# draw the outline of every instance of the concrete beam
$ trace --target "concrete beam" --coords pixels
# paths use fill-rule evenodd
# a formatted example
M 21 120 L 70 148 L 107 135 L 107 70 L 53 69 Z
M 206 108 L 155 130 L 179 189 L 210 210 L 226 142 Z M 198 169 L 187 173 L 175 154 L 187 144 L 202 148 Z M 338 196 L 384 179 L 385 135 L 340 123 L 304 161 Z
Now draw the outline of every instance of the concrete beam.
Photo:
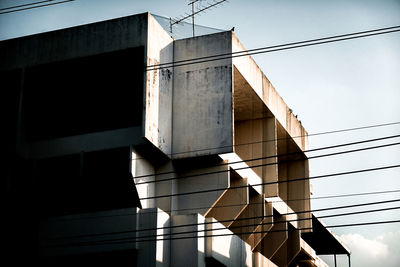
M 286 222 L 286 216 L 275 215 L 274 218 L 274 224 L 270 231 L 263 239 L 258 245 L 255 249 L 256 252 L 259 252 L 267 258 L 271 259 L 281 246 L 285 244 L 285 243 L 288 238 L 288 226 Z
M 228 228 L 244 241 L 247 241 L 257 227 L 263 220 L 265 205 L 265 201 L 263 195 L 258 194 L 255 190 L 251 189 L 250 191 L 249 204 L 245 207 L 237 218 Z M 247 219 L 251 217 L 253 219 Z
M 247 179 L 243 179 L 232 171 L 231 176 L 230 187 L 225 190 L 225 191 L 205 215 L 207 217 L 212 217 L 221 222 L 225 227 L 229 227 L 234 221 L 241 213 L 246 207 L 249 202 L 249 188 L 245 186 L 247 186 Z M 239 187 L 241 188 L 234 188 Z

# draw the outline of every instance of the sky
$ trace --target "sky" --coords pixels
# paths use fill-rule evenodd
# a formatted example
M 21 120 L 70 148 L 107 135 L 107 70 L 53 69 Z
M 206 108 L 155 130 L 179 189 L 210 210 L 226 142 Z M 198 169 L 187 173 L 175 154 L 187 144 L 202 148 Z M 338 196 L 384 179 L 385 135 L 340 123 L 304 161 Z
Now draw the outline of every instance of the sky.
M 257 63 L 310 134 L 400 121 L 400 32 L 372 37 L 253 56 Z M 263 0 L 253 0 L 249 1 L 232 0 L 195 18 L 197 24 L 225 30 L 235 27 L 235 33 L 247 49 L 374 29 L 400 25 L 400 0 Z M 149 0 L 145 1 L 125 0 L 76 0 L 69 3 L 0 15 L 0 40 L 8 39 L 148 11 L 158 15 L 175 18 L 191 10 L 187 0 Z M 334 232 L 352 252 L 352 266 L 375 266 L 379 263 L 385 266 L 398 266 L 400 259 L 400 223 L 369 226 L 334 228 Z M 313 180 L 313 197 L 392 190 L 400 189 L 400 169 L 395 169 Z M 400 164 L 400 146 L 384 148 L 319 159 L 310 160 L 310 176 Z M 309 137 L 310 149 L 331 145 L 400 134 L 400 125 L 394 125 L 355 131 Z M 364 196 L 313 200 L 311 209 L 394 199 L 400 196 L 399 192 Z M 400 219 L 400 210 L 326 219 L 323 221 L 328 225 Z M 0 8 L 35 1 L 0 0 Z M 370 206 L 364 209 L 396 207 L 399 203 Z M 347 257 L 338 257 L 338 266 L 347 266 Z M 376 145 L 399 141 L 399 138 L 383 142 L 376 142 L 370 145 Z M 329 264 L 333 265 L 332 257 L 322 257 Z M 338 210 L 337 213 L 361 210 L 357 209 Z M 334 212 L 316 213 L 321 216 Z M 360 148 L 366 145 L 350 147 Z

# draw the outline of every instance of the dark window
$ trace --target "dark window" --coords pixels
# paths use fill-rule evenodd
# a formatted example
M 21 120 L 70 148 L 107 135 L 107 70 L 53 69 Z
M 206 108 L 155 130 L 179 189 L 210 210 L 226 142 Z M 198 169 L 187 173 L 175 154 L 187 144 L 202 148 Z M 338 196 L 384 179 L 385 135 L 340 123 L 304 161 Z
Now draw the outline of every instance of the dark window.
M 129 171 L 129 148 L 120 148 L 118 149 L 106 150 L 40 160 L 37 164 L 36 171 L 36 175 L 38 190 L 39 205 L 42 216 L 49 216 L 89 212 L 130 207 L 135 207 L 139 204 L 136 189 Z
M 24 122 L 29 140 L 37 140 L 54 138 L 128 127 L 141 125 L 142 120 L 144 63 L 144 47 L 139 47 L 107 53 L 30 67 L 26 69 L 24 88 Z

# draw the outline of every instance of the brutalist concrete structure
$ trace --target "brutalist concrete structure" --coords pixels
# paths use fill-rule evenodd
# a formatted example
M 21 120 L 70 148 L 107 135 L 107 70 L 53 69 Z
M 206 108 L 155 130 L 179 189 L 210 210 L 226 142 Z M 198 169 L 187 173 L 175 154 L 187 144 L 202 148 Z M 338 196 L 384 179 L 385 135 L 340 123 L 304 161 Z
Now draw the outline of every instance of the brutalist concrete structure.
M 38 262 L 42 264 L 61 266 L 77 263 L 128 263 L 133 266 L 326 266 L 316 254 L 350 254 L 349 250 L 310 212 L 310 186 L 308 178 L 308 160 L 303 151 L 308 147 L 307 133 L 250 55 L 186 64 L 182 60 L 246 51 L 233 32 L 229 31 L 179 40 L 174 40 L 149 13 L 144 13 L 0 42 L 0 72 L 6 119 L 4 130 L 7 136 L 3 144 L 7 152 L 7 172 L 3 190 L 6 200 L 6 240 L 9 244 L 7 254 L 16 262 Z M 175 66 L 167 65 L 162 68 L 152 66 L 176 61 Z

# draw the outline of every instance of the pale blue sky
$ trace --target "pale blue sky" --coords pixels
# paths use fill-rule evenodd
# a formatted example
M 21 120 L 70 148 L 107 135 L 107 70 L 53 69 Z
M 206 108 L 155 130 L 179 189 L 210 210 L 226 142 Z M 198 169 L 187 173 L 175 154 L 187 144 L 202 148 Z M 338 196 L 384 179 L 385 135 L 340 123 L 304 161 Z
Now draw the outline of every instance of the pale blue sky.
M 284 51 L 254 56 L 256 61 L 287 103 L 298 116 L 309 133 L 314 133 L 347 128 L 400 121 L 400 33 L 384 35 L 312 47 Z M 400 25 L 400 0 L 279 0 L 231 1 L 196 18 L 198 24 L 227 30 L 235 26 L 235 32 L 247 49 L 391 26 Z M 145 1 L 123 0 L 77 0 L 70 3 L 27 11 L 0 15 L 0 40 L 148 11 L 165 17 L 176 17 L 190 11 L 186 0 L 149 0 Z M 400 242 L 400 223 L 384 225 L 334 229 L 335 234 L 342 235 L 353 251 L 353 266 L 373 266 L 380 262 L 387 266 L 395 266 L 394 250 Z M 400 189 L 400 169 L 317 180 L 312 181 L 316 196 Z M 371 151 L 310 161 L 311 176 L 328 173 L 400 164 L 400 148 L 393 147 Z M 382 128 L 313 137 L 309 139 L 310 149 L 334 144 L 373 138 L 400 133 L 400 125 Z M 322 200 L 313 201 L 312 208 L 323 207 L 398 198 L 400 193 L 365 197 Z M 400 211 L 394 211 L 326 220 L 326 224 L 338 224 L 365 221 L 400 219 Z M 0 8 L 30 1 L 0 0 Z M 361 247 L 360 243 L 371 244 L 367 248 L 382 252 L 375 256 Z M 345 265 L 346 259 L 340 258 L 339 263 Z M 332 263 L 331 259 L 323 258 Z

